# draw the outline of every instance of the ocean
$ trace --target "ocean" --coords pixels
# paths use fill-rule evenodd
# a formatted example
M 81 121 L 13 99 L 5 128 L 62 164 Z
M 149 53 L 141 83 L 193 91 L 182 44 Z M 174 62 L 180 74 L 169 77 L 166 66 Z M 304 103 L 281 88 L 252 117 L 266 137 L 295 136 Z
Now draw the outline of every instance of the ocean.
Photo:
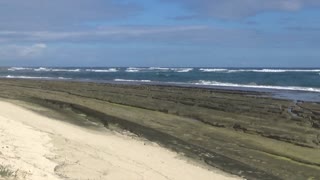
M 210 68 L 189 68 L 161 67 L 110 67 L 106 68 L 78 67 L 61 67 L 57 68 L 47 67 L 2 67 L 0 70 L 0 78 L 20 78 L 24 79 L 73 80 L 84 81 L 103 82 L 126 83 L 161 84 L 191 86 L 216 87 L 253 89 L 262 91 L 279 90 L 309 92 L 320 93 L 320 68 L 316 69 L 297 68 L 293 69 L 289 68 Z

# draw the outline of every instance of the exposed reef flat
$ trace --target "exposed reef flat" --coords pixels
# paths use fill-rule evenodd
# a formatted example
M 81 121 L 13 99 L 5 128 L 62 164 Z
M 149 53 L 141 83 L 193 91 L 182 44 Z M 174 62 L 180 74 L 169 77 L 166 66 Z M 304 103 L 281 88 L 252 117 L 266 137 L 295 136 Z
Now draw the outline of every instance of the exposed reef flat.
M 1 79 L 0 84 L 0 97 L 20 100 L 52 108 L 63 115 L 68 122 L 89 127 L 87 120 L 103 124 L 107 128 L 125 129 L 180 153 L 230 173 L 250 179 L 320 179 L 320 103 L 288 100 L 272 98 L 270 94 L 261 92 L 165 86 L 107 84 L 99 83 L 60 81 L 22 80 L 10 79 Z M 50 117 L 55 114 L 46 114 Z

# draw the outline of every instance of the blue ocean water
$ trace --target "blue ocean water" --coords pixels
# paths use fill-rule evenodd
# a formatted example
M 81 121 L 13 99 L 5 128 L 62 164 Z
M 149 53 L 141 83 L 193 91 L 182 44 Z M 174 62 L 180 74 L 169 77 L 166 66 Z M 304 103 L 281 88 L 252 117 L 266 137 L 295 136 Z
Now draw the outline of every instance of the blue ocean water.
M 313 92 L 320 93 L 320 69 L 312 69 L 298 68 L 294 69 L 286 68 L 280 68 L 276 69 L 268 68 L 189 68 L 157 67 L 117 67 L 100 68 L 80 67 L 82 68 L 74 67 L 61 67 L 57 68 L 47 67 L 4 67 L 0 69 L 0 78 L 45 79 L 76 80 L 85 81 L 96 81 L 137 83 L 166 84 L 175 84 L 195 86 L 217 87 L 250 88 L 265 90 L 275 89 L 280 90 Z

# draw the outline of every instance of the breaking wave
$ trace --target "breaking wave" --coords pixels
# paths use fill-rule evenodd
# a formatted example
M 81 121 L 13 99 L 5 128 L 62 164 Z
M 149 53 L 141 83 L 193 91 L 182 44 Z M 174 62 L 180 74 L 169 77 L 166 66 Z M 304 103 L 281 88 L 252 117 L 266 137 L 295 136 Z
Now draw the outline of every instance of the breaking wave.
M 79 72 L 82 70 L 78 69 L 51 69 L 51 71 L 56 72 Z
M 96 72 L 100 73 L 111 72 L 118 72 L 118 69 L 114 68 L 111 68 L 107 69 L 87 69 L 84 71 L 91 72 Z
M 175 72 L 184 73 L 188 72 L 193 71 L 193 68 L 171 68 L 171 70 Z
M 7 71 L 19 71 L 28 70 L 32 70 L 32 68 L 18 67 L 12 67 L 7 69 L 9 70 Z
M 169 71 L 170 69 L 171 68 L 157 67 L 150 67 L 147 69 L 152 70 L 166 71 Z
M 130 67 L 126 69 L 125 72 L 141 72 L 139 71 L 146 69 L 144 68 L 140 68 Z
M 136 80 L 122 79 L 114 79 L 114 81 L 121 82 L 153 82 L 150 80 Z
M 194 68 L 172 68 L 156 67 L 142 68 L 130 67 L 126 69 L 125 72 L 160 72 L 158 71 L 163 72 L 174 72 L 183 73 L 193 71 Z
M 217 68 L 212 69 L 203 68 L 199 69 L 199 71 L 206 72 L 226 72 L 229 70 L 227 69 L 215 69 Z
M 39 72 L 79 72 L 82 70 L 78 69 L 63 69 L 47 68 L 41 67 L 39 68 L 33 69 L 34 71 Z
M 199 81 L 191 84 L 199 85 L 214 86 L 231 87 L 235 87 L 252 88 L 270 89 L 285 90 L 289 90 L 302 91 L 319 92 L 320 92 L 320 88 L 305 87 L 291 86 L 280 86 L 262 85 L 257 85 L 253 83 L 251 84 L 238 84 L 221 82 L 213 81 L 207 81 L 201 80 Z
M 73 78 L 58 77 L 44 77 L 28 76 L 16 76 L 9 75 L 5 76 L 0 76 L 2 78 L 17 79 L 51 79 L 53 80 L 55 79 L 68 80 Z
M 266 73 L 276 73 L 293 72 L 320 72 L 320 69 L 220 69 L 212 68 L 214 69 L 208 68 L 202 68 L 198 70 L 204 72 L 219 72 L 232 73 L 245 72 L 249 72 Z

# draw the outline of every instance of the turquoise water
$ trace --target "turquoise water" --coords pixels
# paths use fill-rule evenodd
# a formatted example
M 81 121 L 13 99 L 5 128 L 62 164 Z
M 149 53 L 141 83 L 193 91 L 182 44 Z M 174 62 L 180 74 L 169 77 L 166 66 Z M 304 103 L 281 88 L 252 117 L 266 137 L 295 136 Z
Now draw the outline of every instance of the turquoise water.
M 315 92 L 320 92 L 320 69 L 313 69 L 295 68 L 297 69 L 281 68 L 274 69 L 270 68 L 170 68 L 150 67 L 138 68 L 132 67 L 110 68 L 96 68 L 84 67 L 80 68 L 74 67 L 73 68 L 67 67 L 52 68 L 44 67 L 8 67 L 4 68 L 0 68 L 0 77 L 5 78 L 43 79 L 77 80 L 88 81 L 126 82 L 137 83 L 148 83 L 175 84 L 216 87 L 237 87 L 260 89 L 272 89 L 289 90 Z

